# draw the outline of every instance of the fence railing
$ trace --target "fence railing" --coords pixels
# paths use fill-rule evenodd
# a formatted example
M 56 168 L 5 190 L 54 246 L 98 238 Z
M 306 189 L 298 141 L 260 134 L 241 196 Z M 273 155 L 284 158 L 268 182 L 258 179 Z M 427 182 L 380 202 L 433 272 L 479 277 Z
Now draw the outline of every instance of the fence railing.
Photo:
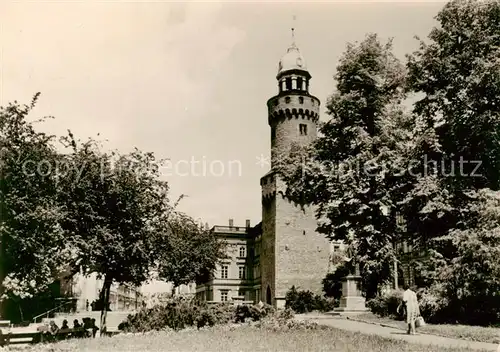
M 43 317 L 49 318 L 51 313 L 57 310 L 61 309 L 61 308 L 73 303 L 74 302 L 70 301 L 62 304 L 43 313 L 38 315 L 33 318 L 33 323 L 36 323 L 38 318 Z

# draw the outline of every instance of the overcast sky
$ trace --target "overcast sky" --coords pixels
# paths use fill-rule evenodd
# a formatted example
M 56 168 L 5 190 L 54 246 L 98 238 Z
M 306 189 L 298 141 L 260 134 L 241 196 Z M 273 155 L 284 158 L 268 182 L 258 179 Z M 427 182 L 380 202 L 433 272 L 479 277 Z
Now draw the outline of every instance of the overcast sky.
M 335 68 L 347 42 L 360 41 L 369 32 L 376 32 L 384 39 L 394 37 L 395 52 L 401 58 L 418 47 L 414 35 L 426 37 L 434 24 L 434 17 L 442 6 L 443 2 L 285 3 L 281 2 L 237 3 L 170 3 L 161 1 L 109 2 L 100 1 L 30 2 L 1 0 L 0 9 L 0 106 L 16 100 L 27 104 L 35 92 L 43 93 L 32 118 L 52 114 L 56 119 L 45 125 L 44 130 L 61 135 L 69 128 L 80 138 L 99 136 L 108 140 L 105 146 L 126 152 L 134 147 L 155 152 L 158 157 L 171 159 L 173 168 L 163 171 L 171 185 L 172 199 L 183 193 L 189 195 L 181 202 L 180 209 L 212 225 L 226 224 L 229 217 L 242 226 L 248 218 L 255 225 L 261 218 L 260 177 L 268 171 L 270 165 L 258 166 L 257 157 L 270 155 L 270 131 L 267 121 L 266 101 L 277 92 L 276 74 L 279 60 L 291 42 L 292 17 L 296 15 L 296 41 L 307 62 L 312 78 L 310 92 L 324 102 L 333 91 Z M 191 161 L 198 162 L 191 171 Z

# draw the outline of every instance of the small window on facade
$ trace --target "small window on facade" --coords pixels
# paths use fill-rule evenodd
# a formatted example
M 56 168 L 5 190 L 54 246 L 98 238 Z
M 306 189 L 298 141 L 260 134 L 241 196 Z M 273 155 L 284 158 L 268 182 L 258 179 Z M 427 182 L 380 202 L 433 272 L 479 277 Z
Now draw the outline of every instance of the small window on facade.
M 228 267 L 227 265 L 223 265 L 221 268 L 221 278 L 223 279 L 227 279 L 228 275 Z
M 245 266 L 240 266 L 239 269 L 239 279 L 246 279 L 246 273 Z
M 221 290 L 221 301 L 224 302 L 228 301 L 228 290 Z
M 286 97 L 285 99 L 285 103 L 290 103 L 290 99 L 291 101 L 290 97 Z
M 339 245 L 335 245 L 334 248 L 334 252 L 335 252 L 339 251 L 340 247 Z
M 243 245 L 241 248 L 240 246 L 239 252 L 239 256 L 242 257 L 246 257 L 246 249 Z
M 304 103 L 304 98 L 303 97 L 299 97 L 299 103 L 302 104 Z
M 305 124 L 301 124 L 300 123 L 299 128 L 300 135 L 307 135 L 307 125 Z

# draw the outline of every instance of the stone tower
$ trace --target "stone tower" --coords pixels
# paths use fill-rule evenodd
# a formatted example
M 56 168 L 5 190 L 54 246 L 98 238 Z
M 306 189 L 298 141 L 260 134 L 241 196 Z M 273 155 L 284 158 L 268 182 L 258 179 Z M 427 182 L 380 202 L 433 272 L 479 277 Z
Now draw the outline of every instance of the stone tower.
M 279 68 L 277 76 L 278 86 L 278 94 L 268 100 L 268 122 L 271 128 L 271 170 L 261 178 L 262 198 L 262 246 L 260 259 L 261 271 L 261 300 L 279 308 L 284 307 L 286 292 L 294 285 L 299 289 L 309 290 L 319 293 L 322 289 L 321 281 L 327 273 L 329 264 L 330 244 L 326 237 L 315 232 L 317 224 L 313 209 L 309 207 L 303 209 L 287 199 L 283 195 L 286 187 L 276 174 L 274 170 L 276 158 L 290 150 L 292 144 L 307 145 L 316 138 L 320 104 L 320 100 L 309 93 L 309 84 L 311 77 L 306 67 L 306 63 L 294 41 L 279 62 Z

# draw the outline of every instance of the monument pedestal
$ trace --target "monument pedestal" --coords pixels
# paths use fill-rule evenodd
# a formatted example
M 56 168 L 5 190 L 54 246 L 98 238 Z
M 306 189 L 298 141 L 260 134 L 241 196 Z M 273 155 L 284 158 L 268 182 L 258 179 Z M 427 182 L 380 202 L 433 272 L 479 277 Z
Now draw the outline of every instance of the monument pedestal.
M 285 297 L 275 297 L 275 305 L 276 309 L 285 309 L 286 301 Z
M 365 305 L 366 301 L 361 292 L 360 287 L 361 276 L 355 275 L 349 275 L 343 279 L 342 288 L 342 296 L 340 300 L 340 307 L 334 310 L 341 312 L 364 312 L 368 310 Z

